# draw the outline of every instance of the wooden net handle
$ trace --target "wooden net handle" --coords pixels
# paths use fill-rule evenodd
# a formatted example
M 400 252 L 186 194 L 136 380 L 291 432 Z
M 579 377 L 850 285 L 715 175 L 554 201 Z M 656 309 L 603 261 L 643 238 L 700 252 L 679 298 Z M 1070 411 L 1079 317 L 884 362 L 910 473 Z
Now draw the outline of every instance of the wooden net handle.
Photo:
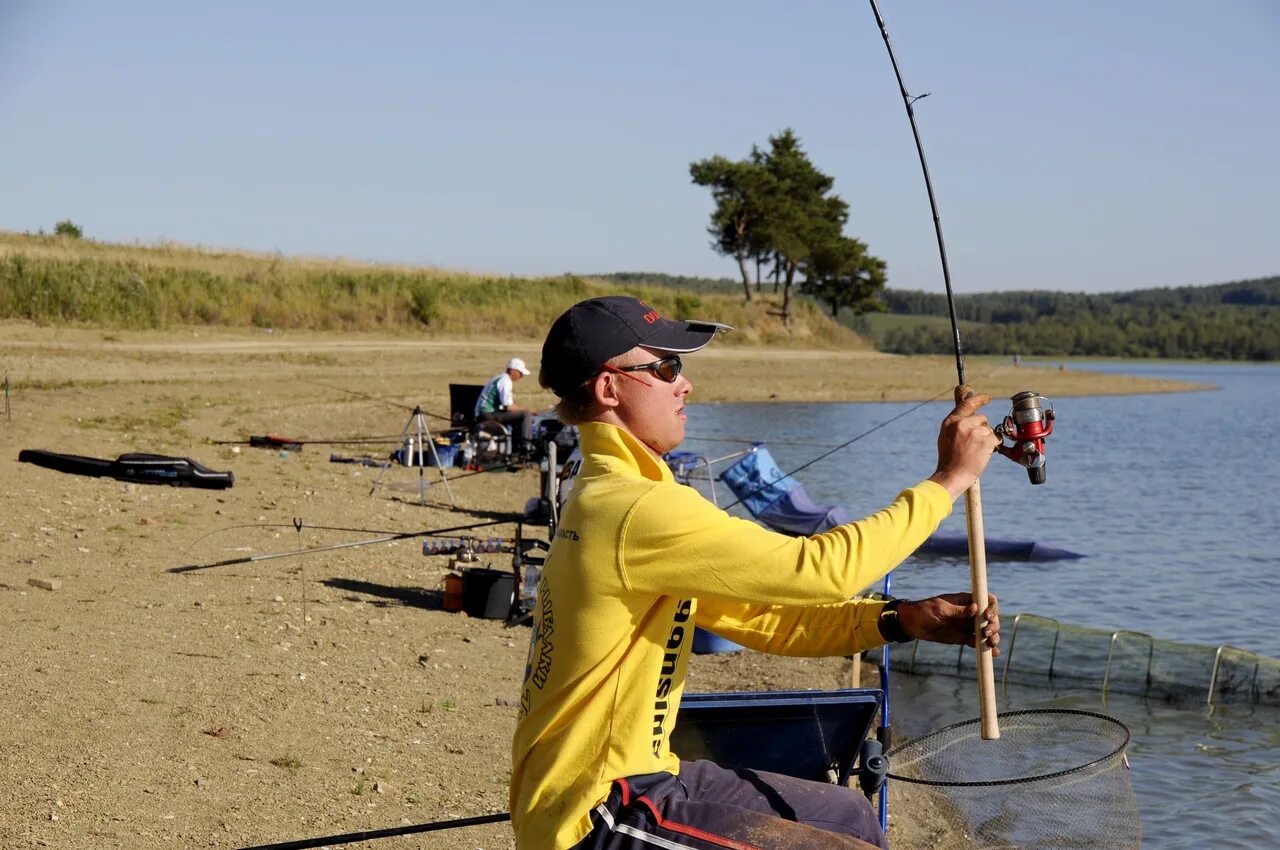
M 984 527 L 980 483 L 976 481 L 965 493 L 971 587 L 972 597 L 980 609 L 975 619 L 975 640 L 980 708 L 981 736 L 983 740 L 994 740 L 1000 737 L 996 703 L 993 658 L 993 654 L 982 633 L 986 623 L 985 611 L 988 597 Z M 956 387 L 955 396 L 957 405 L 974 393 L 967 385 Z

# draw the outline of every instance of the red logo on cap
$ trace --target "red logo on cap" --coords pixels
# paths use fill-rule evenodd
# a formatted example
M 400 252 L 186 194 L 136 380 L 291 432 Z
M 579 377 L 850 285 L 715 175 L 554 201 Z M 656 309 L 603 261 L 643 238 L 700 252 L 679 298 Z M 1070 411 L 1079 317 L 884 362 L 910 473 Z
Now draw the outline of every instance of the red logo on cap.
M 643 319 L 649 324 L 653 324 L 662 318 L 656 310 L 651 310 L 643 315 Z

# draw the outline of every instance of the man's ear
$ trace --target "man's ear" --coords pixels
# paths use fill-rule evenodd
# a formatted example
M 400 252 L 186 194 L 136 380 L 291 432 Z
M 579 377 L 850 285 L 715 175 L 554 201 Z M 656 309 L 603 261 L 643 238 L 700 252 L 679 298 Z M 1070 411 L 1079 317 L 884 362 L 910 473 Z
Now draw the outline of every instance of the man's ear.
M 591 386 L 593 397 L 597 405 L 606 410 L 616 409 L 621 403 L 616 391 L 615 375 L 607 371 L 602 371 L 593 378 Z

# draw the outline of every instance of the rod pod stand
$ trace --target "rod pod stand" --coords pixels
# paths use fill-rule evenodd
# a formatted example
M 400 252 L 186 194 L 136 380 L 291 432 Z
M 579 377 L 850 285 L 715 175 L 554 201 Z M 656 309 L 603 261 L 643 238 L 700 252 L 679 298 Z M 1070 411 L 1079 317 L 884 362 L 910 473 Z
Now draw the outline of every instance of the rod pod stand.
M 428 450 L 434 462 L 449 499 L 451 507 L 456 509 L 457 505 L 451 490 L 448 478 L 437 452 L 433 436 L 426 422 L 424 413 L 420 407 L 415 407 L 401 432 L 399 439 L 405 467 L 418 467 L 419 478 L 418 483 L 419 504 L 425 506 L 427 484 L 425 480 L 426 454 Z M 381 484 L 383 477 L 393 464 L 382 467 L 372 484 L 370 495 L 374 493 Z

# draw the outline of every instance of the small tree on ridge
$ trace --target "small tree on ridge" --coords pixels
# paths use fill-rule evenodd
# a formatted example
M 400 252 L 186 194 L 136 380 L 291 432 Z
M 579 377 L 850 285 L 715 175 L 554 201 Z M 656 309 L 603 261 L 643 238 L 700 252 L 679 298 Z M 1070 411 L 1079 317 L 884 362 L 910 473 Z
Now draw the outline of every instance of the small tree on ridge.
M 78 239 L 83 236 L 83 232 L 81 228 L 69 219 L 65 219 L 56 223 L 54 230 L 55 235 L 74 239 Z

